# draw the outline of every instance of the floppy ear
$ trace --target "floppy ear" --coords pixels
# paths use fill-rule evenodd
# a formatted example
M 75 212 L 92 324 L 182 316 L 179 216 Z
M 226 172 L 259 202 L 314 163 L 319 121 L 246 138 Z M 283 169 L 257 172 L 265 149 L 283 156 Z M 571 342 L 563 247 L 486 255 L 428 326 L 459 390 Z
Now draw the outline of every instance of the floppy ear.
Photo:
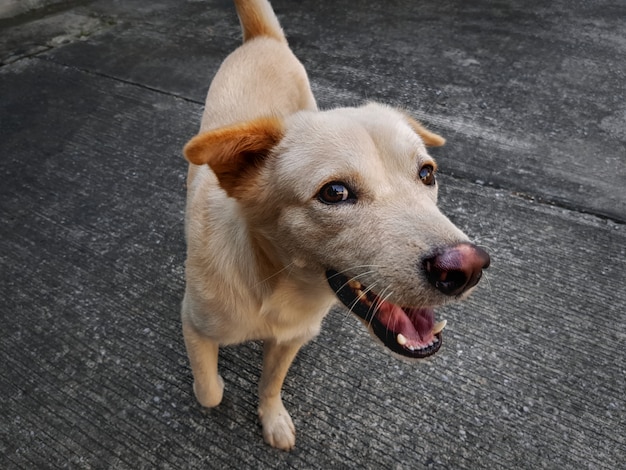
M 184 146 L 183 153 L 189 162 L 198 165 L 208 164 L 217 177 L 220 185 L 230 197 L 237 197 L 249 179 L 257 174 L 274 146 L 278 144 L 284 133 L 282 121 L 277 118 L 261 118 L 252 121 L 216 129 L 199 134 L 193 138 Z
M 412 117 L 407 114 L 407 119 L 409 124 L 412 128 L 420 137 L 423 141 L 427 147 L 432 147 L 443 146 L 446 141 L 443 137 L 426 129 L 423 125 Z

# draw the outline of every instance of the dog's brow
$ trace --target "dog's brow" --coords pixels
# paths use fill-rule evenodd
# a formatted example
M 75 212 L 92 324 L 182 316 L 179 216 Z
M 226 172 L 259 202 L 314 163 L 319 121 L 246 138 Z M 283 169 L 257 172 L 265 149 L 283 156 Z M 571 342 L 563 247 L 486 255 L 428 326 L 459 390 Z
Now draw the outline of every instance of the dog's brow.
M 428 159 L 422 162 L 420 162 L 420 168 L 424 166 L 425 165 L 429 165 L 433 167 L 433 171 L 435 172 L 438 170 L 438 166 L 435 160 L 429 157 Z

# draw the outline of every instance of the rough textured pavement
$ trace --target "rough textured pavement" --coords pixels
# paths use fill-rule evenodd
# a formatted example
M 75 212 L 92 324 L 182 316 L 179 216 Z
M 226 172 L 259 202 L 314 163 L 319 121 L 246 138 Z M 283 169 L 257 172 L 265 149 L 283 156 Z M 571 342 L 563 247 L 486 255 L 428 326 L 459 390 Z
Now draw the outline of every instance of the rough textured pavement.
M 215 410 L 203 410 L 194 400 L 178 315 L 183 286 L 184 243 L 182 229 L 185 164 L 179 149 L 198 129 L 206 87 L 222 59 L 240 42 L 238 23 L 231 2 L 223 0 L 51 1 L 44 7 L 0 19 L 0 319 L 2 327 L 0 378 L 0 468 L 504 468 L 621 468 L 626 460 L 626 86 L 626 4 L 621 1 L 511 1 L 273 1 L 292 46 L 308 70 L 320 106 L 327 107 L 376 100 L 403 106 L 448 138 L 448 145 L 434 152 L 441 169 L 441 205 L 450 218 L 489 249 L 494 264 L 470 301 L 441 309 L 437 317 L 449 319 L 441 352 L 421 366 L 397 361 L 372 342 L 358 321 L 339 310 L 330 313 L 321 335 L 301 351 L 287 378 L 283 395 L 298 430 L 297 449 L 287 454 L 263 445 L 256 414 L 256 385 L 260 370 L 260 345 L 255 343 L 223 349 L 220 360 L 226 387 L 225 401 Z

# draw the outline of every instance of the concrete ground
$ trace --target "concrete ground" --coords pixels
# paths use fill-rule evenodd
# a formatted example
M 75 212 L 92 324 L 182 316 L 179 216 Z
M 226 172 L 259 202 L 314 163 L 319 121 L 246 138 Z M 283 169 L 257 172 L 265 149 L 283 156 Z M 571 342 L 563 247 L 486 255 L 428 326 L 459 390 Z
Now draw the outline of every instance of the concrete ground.
M 184 240 L 182 231 L 185 167 L 180 148 L 197 131 L 208 82 L 222 60 L 241 40 L 232 2 L 224 0 L 77 1 L 56 2 L 0 18 L 0 319 L 2 327 L 0 378 L 0 468 L 281 468 L 618 469 L 626 462 L 626 61 L 626 5 L 622 0 L 577 1 L 327 1 L 273 2 L 294 50 L 308 70 L 318 102 L 324 108 L 376 100 L 404 107 L 449 139 L 447 146 L 434 152 L 441 169 L 440 205 L 451 219 L 489 249 L 494 263 L 470 301 L 440 309 L 437 317 L 449 320 L 441 352 L 421 366 L 398 362 L 370 340 L 360 323 L 341 310 L 330 312 L 321 335 L 301 351 L 287 378 L 283 395 L 298 430 L 297 449 L 287 454 L 264 445 L 255 413 L 261 349 L 258 342 L 224 349 L 219 357 L 227 391 L 221 406 L 205 411 L 194 401 L 178 313 L 183 287 Z

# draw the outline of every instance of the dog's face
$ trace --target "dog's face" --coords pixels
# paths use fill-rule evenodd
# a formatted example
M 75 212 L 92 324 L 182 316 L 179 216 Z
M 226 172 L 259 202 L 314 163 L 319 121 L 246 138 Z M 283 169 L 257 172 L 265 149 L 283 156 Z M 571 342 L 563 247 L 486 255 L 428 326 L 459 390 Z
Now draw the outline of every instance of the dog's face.
M 360 108 L 342 108 L 324 112 L 302 112 L 283 120 L 270 119 L 200 135 L 187 144 L 185 154 L 192 163 L 210 165 L 224 190 L 239 201 L 250 230 L 267 252 L 267 258 L 280 260 L 279 268 L 288 267 L 291 276 L 301 276 L 303 283 L 327 282 L 339 299 L 369 327 L 371 332 L 395 353 L 408 358 L 424 358 L 437 351 L 441 344 L 442 322 L 435 323 L 433 308 L 468 292 L 478 280 L 467 278 L 462 288 L 450 288 L 449 265 L 462 263 L 467 237 L 437 209 L 436 164 L 426 151 L 426 145 L 443 145 L 443 139 L 427 131 L 404 113 L 382 105 L 370 104 Z

